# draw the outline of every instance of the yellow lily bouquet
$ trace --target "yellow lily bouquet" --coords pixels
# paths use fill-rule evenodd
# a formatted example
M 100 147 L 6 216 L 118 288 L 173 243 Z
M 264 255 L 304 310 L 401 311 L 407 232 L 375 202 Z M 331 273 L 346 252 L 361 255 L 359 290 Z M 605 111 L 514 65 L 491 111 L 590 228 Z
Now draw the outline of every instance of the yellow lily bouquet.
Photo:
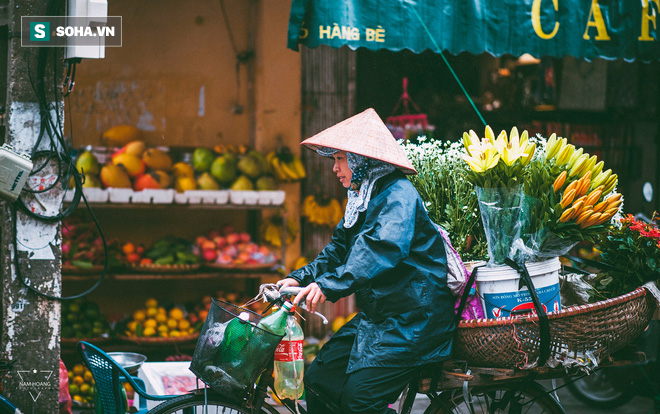
M 524 214 L 526 218 L 524 238 L 528 256 L 547 257 L 566 254 L 578 242 L 584 240 L 593 240 L 595 236 L 606 232 L 612 219 L 620 210 L 623 202 L 621 194 L 614 192 L 619 178 L 610 169 L 603 171 L 604 162 L 576 147 L 568 143 L 566 138 L 562 138 L 553 133 L 546 142 L 542 142 L 543 151 L 530 162 L 529 176 L 524 185 L 525 195 Z
M 484 137 L 480 139 L 473 130 L 462 135 L 465 152 L 462 157 L 469 167 L 467 178 L 475 186 L 482 220 L 488 244 L 489 265 L 498 265 L 504 263 L 505 258 L 512 257 L 512 244 L 521 237 L 521 218 L 523 194 L 522 184 L 529 164 L 536 150 L 536 144 L 529 141 L 527 130 L 519 134 L 517 128 L 513 128 L 508 136 L 506 131 L 501 131 L 496 139 L 491 127 L 486 126 Z

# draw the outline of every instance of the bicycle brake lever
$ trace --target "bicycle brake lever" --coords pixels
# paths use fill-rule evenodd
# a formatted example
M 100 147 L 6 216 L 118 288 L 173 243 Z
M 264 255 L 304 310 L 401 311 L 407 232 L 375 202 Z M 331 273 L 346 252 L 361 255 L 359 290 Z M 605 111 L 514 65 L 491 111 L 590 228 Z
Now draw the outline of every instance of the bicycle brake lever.
M 308 312 L 316 315 L 322 319 L 324 325 L 328 325 L 328 321 L 326 317 L 322 314 L 316 311 L 312 312 L 307 309 L 307 307 L 306 302 L 302 301 L 299 303 L 298 307 L 303 309 Z

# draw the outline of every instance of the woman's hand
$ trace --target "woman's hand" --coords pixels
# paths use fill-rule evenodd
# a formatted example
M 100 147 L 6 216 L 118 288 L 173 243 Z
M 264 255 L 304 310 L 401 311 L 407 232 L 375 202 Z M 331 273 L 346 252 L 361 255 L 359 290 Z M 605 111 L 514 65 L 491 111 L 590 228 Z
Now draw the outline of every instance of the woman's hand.
M 293 301 L 293 305 L 298 305 L 302 298 L 306 296 L 307 310 L 311 312 L 315 312 L 317 304 L 326 302 L 326 297 L 316 283 L 311 283 L 300 291 Z
M 298 281 L 292 278 L 287 278 L 279 280 L 276 283 L 278 287 L 282 288 L 285 287 L 299 287 L 300 285 Z

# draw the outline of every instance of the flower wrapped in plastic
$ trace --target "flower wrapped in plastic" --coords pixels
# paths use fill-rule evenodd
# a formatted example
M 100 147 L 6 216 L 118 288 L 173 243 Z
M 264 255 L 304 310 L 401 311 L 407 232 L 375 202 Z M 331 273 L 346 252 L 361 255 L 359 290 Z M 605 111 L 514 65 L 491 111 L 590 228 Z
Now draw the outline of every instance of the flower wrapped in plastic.
M 520 239 L 523 190 L 522 185 L 526 172 L 526 168 L 535 153 L 536 145 L 529 141 L 527 130 L 520 134 L 515 126 L 507 136 L 507 131 L 501 131 L 496 139 L 491 128 L 487 125 L 484 137 L 480 139 L 473 130 L 462 135 L 465 152 L 462 157 L 469 167 L 467 178 L 475 186 L 483 225 L 488 244 L 489 266 L 503 264 L 506 258 L 512 258 L 512 246 L 515 240 Z
M 524 185 L 523 214 L 523 233 L 521 238 L 514 243 L 517 257 L 524 260 L 535 260 L 564 255 L 577 243 L 584 240 L 593 241 L 596 236 L 607 231 L 608 225 L 620 209 L 623 201 L 621 194 L 616 193 L 617 175 L 610 170 L 603 171 L 603 162 L 568 143 L 566 138 L 562 138 L 552 134 L 548 141 L 540 140 L 542 150 L 532 159 Z

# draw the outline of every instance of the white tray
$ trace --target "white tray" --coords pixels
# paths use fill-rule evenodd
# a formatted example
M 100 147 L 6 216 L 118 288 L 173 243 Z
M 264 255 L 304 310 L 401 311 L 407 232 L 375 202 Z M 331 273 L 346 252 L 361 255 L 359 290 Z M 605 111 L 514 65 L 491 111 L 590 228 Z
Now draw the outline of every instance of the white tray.
M 171 204 L 174 200 L 174 196 L 175 190 L 171 189 L 145 189 L 141 191 L 134 192 L 132 198 L 132 203 L 161 204 Z
M 281 190 L 276 190 L 272 191 L 258 191 L 258 205 L 280 205 L 284 202 L 285 198 L 285 192 Z
M 230 190 L 230 203 L 240 205 L 257 205 L 259 198 L 259 191 L 246 191 Z
M 135 192 L 129 188 L 113 188 L 111 187 L 107 189 L 109 196 L 109 201 L 112 203 L 130 203 Z
M 225 190 L 191 190 L 183 192 L 188 196 L 187 202 L 190 204 L 227 204 L 229 200 L 229 191 Z M 178 200 L 183 200 L 186 196 L 180 196 Z

